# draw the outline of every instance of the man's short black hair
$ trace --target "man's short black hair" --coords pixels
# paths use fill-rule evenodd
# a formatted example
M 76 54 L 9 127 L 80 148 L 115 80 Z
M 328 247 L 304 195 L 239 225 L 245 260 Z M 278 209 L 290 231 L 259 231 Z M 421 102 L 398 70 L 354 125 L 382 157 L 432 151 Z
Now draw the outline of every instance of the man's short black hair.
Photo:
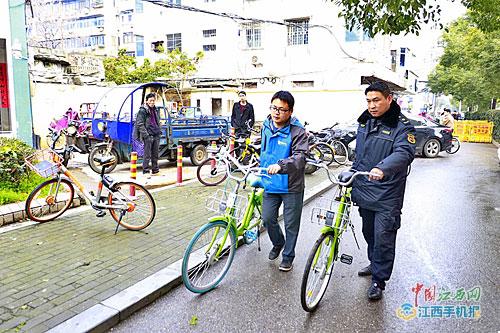
M 376 81 L 368 86 L 365 90 L 365 94 L 366 96 L 368 92 L 375 91 L 381 92 L 384 96 L 385 97 L 387 97 L 392 94 L 391 93 L 389 86 L 384 82 L 380 81 Z
M 276 99 L 286 102 L 290 110 L 293 110 L 294 104 L 294 98 L 290 92 L 286 91 L 278 91 L 272 96 L 271 103 Z
M 451 110 L 450 109 L 445 107 L 444 110 L 446 112 L 450 112 L 451 114 Z
M 240 91 L 238 92 L 238 96 L 244 94 L 242 95 L 246 96 L 246 92 L 242 90 L 243 91 Z
M 151 98 L 155 98 L 156 100 L 156 94 L 152 92 L 150 93 L 148 93 L 145 98 L 146 101 Z

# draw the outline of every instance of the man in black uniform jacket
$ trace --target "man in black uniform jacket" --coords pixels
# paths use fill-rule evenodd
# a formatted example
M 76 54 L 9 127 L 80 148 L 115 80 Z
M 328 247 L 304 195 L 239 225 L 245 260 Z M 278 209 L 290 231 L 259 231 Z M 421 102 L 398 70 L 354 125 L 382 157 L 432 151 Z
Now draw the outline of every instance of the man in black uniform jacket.
M 367 251 L 370 264 L 357 273 L 361 276 L 372 276 L 372 283 L 368 291 L 368 299 L 373 300 L 381 299 L 385 284 L 391 275 L 394 261 L 397 230 L 400 226 L 402 208 L 408 167 L 414 159 L 415 151 L 415 130 L 407 118 L 402 115 L 399 105 L 394 101 L 389 88 L 384 82 L 374 82 L 365 91 L 368 109 L 364 111 L 358 119 L 359 123 L 356 142 L 356 157 L 352 168 L 361 171 L 370 171 L 371 175 L 367 177 L 357 177 L 353 183 L 352 200 L 359 206 L 359 210 L 363 223 L 362 231 L 368 246 Z

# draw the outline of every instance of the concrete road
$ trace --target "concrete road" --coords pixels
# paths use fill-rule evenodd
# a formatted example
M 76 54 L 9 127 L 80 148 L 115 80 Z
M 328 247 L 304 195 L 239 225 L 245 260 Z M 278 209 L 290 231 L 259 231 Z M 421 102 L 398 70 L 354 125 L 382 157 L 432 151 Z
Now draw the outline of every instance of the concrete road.
M 311 247 L 318 235 L 320 226 L 308 222 L 311 208 L 318 204 L 318 199 L 305 207 L 293 271 L 286 273 L 278 271 L 279 261 L 269 263 L 267 256 L 271 246 L 266 233 L 262 238 L 262 251 L 258 252 L 256 244 L 242 247 L 237 253 L 230 271 L 218 288 L 204 295 L 193 294 L 182 286 L 174 290 L 112 329 L 113 332 L 421 332 L 425 331 L 448 332 L 497 332 L 500 328 L 498 297 L 499 293 L 499 268 L 500 172 L 495 146 L 484 144 L 462 144 L 461 150 L 455 155 L 440 154 L 436 159 L 416 159 L 409 177 L 401 228 L 398 233 L 396 264 L 382 301 L 373 304 L 366 299 L 366 292 L 371 279 L 357 277 L 358 269 L 367 265 L 366 246 L 361 231 L 359 214 L 353 214 L 361 250 L 357 249 L 351 232 L 343 237 L 341 252 L 355 256 L 352 265 L 336 264 L 330 284 L 320 306 L 314 314 L 305 313 L 300 304 L 300 286 L 305 262 Z

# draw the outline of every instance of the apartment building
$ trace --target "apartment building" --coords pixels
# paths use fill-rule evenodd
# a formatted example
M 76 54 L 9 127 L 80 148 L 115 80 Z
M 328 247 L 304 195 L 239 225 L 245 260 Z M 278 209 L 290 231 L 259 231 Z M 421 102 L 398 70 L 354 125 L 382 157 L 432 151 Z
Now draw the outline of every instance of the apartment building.
M 208 114 L 228 114 L 236 97 L 236 90 L 247 89 L 249 101 L 255 105 L 258 117 L 265 117 L 272 92 L 282 89 L 290 90 L 297 96 L 297 109 L 314 111 L 313 119 L 350 120 L 364 107 L 363 89 L 368 83 L 381 78 L 389 82 L 395 90 L 408 93 L 416 90 L 416 74 L 411 65 L 412 51 L 398 39 L 382 36 L 371 38 L 359 31 L 347 31 L 343 19 L 338 18 L 338 9 L 333 2 L 320 0 L 303 1 L 295 0 L 240 0 L 178 0 L 158 1 L 136 0 L 61 0 L 53 3 L 63 19 L 59 45 L 69 52 L 89 52 L 93 54 L 115 55 L 119 48 L 124 48 L 128 54 L 137 57 L 139 64 L 145 57 L 153 61 L 162 57 L 162 52 L 178 48 L 192 56 L 202 50 L 205 56 L 199 64 L 199 70 L 189 82 L 193 88 L 191 105 L 198 105 Z M 312 124 L 320 121 L 311 119 Z

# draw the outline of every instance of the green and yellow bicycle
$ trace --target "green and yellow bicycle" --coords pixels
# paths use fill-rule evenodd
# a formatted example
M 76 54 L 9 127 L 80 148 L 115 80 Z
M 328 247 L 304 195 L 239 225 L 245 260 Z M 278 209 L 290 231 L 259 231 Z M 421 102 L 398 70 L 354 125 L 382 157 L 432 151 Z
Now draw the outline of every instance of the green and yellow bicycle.
M 339 260 L 343 263 L 348 264 L 352 263 L 352 256 L 346 254 L 338 255 L 340 241 L 347 228 L 351 228 L 357 245 L 359 250 L 359 245 L 356 238 L 353 225 L 351 219 L 351 212 L 353 204 L 351 200 L 351 185 L 354 179 L 358 176 L 365 176 L 370 174 L 369 172 L 351 171 L 345 171 L 340 173 L 338 177 L 331 176 L 326 164 L 308 160 L 308 162 L 318 167 L 326 170 L 328 177 L 332 183 L 338 185 L 338 189 L 337 194 L 333 200 L 323 199 L 319 207 L 314 207 L 311 212 L 311 222 L 322 224 L 321 233 L 311 250 L 304 270 L 301 287 L 301 303 L 304 310 L 308 312 L 314 312 L 325 293 L 331 277 L 335 263 Z
M 240 238 L 246 245 L 258 240 L 260 252 L 260 228 L 262 224 L 262 211 L 263 189 L 259 177 L 270 177 L 263 168 L 255 167 L 241 170 L 243 176 L 237 177 L 228 170 L 226 171 L 229 178 L 224 189 L 217 190 L 214 195 L 207 199 L 207 209 L 219 213 L 220 215 L 210 218 L 208 223 L 202 226 L 193 237 L 186 248 L 182 263 L 182 279 L 187 289 L 195 293 L 205 293 L 216 287 L 223 279 L 231 266 Z M 240 187 L 245 188 L 247 180 L 253 188 L 248 195 L 239 195 Z M 234 188 L 230 189 L 231 179 L 235 182 Z M 229 169 L 229 163 L 225 167 Z

